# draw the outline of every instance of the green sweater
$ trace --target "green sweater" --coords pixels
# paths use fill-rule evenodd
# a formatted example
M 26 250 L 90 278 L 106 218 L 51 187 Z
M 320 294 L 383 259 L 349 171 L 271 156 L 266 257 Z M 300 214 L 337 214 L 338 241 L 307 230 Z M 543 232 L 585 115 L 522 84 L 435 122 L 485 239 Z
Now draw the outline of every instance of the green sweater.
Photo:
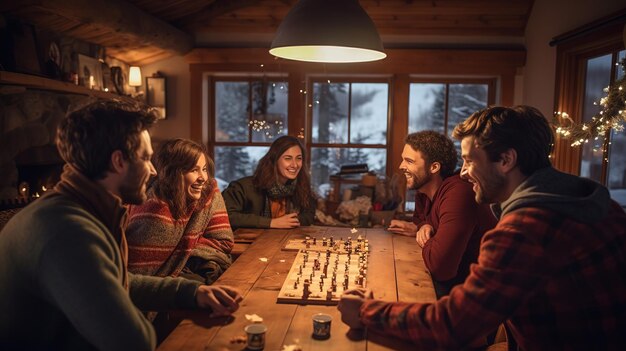
M 156 346 L 156 336 L 151 324 L 140 310 L 159 310 L 175 308 L 191 308 L 196 306 L 195 295 L 199 283 L 182 279 L 163 278 L 129 275 L 129 291 L 124 287 L 125 271 L 119 244 L 111 232 L 125 216 L 125 210 L 119 206 L 119 199 L 102 190 L 100 194 L 93 194 L 93 189 L 84 189 L 83 196 L 93 198 L 94 207 L 105 208 L 98 216 L 82 207 L 71 196 L 56 194 L 39 199 L 18 213 L 0 232 L 0 350 L 26 349 L 31 350 L 153 350 Z M 109 213 L 109 224 L 100 220 L 103 213 Z M 113 205 L 103 205 L 108 196 Z
M 231 226 L 234 230 L 238 228 L 270 228 L 271 217 L 264 217 L 266 202 L 266 195 L 262 190 L 255 188 L 252 181 L 253 177 L 250 176 L 231 182 L 222 194 L 225 201 Z M 308 208 L 300 210 L 298 217 L 301 225 L 307 226 L 314 224 L 315 210 L 315 201 L 313 198 Z

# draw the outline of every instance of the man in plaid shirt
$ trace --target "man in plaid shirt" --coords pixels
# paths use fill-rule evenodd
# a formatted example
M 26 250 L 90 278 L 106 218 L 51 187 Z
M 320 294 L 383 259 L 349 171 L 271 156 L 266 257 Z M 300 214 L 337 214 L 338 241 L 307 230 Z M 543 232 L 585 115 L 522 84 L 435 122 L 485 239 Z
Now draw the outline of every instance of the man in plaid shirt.
M 455 349 L 468 347 L 504 322 L 508 332 L 510 349 L 533 350 L 624 350 L 626 346 L 626 215 L 621 207 L 611 199 L 606 188 L 590 180 L 562 173 L 551 167 L 549 156 L 554 140 L 552 130 L 544 116 L 537 109 L 527 106 L 513 108 L 493 107 L 476 112 L 454 129 L 454 137 L 461 140 L 463 166 L 461 174 L 472 183 L 477 203 L 490 203 L 499 220 L 497 226 L 484 235 L 477 264 L 473 265 L 469 276 L 464 283 L 453 288 L 450 295 L 428 304 L 379 301 L 366 291 L 350 291 L 343 295 L 338 307 L 342 314 L 342 320 L 352 328 L 361 328 L 410 340 L 421 349 Z

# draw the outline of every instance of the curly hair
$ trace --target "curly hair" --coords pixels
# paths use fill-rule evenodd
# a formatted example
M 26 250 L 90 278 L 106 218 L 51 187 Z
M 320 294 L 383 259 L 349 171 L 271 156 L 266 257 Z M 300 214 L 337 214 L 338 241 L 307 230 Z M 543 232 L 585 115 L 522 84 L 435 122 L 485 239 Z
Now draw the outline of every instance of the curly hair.
M 311 200 L 316 198 L 311 189 L 310 178 L 306 160 L 306 153 L 304 147 L 298 138 L 291 136 L 281 136 L 272 143 L 267 153 L 261 158 L 253 175 L 253 184 L 260 189 L 267 190 L 274 186 L 278 181 L 278 171 L 277 162 L 282 154 L 291 147 L 296 146 L 300 148 L 302 155 L 302 166 L 295 180 L 297 184 L 292 200 L 292 202 L 300 208 L 307 209 L 311 207 Z
M 539 169 L 551 166 L 551 162 L 549 158 L 554 142 L 553 130 L 547 120 L 539 110 L 533 107 L 521 105 L 510 108 L 498 106 L 489 107 L 474 113 L 455 127 L 453 134 L 454 138 L 461 140 L 466 137 L 473 136 L 477 145 L 486 152 L 492 162 L 500 160 L 502 153 L 509 149 L 514 149 L 517 154 L 517 164 L 524 175 L 529 175 Z
M 184 175 L 195 167 L 201 155 L 204 155 L 207 163 L 208 175 L 199 203 L 203 203 L 213 190 L 214 168 L 214 163 L 208 155 L 204 146 L 188 139 L 177 138 L 168 140 L 163 143 L 154 157 L 154 164 L 158 175 L 152 179 L 151 186 L 156 196 L 163 201 L 167 203 L 174 218 L 178 219 L 185 215 L 188 210 L 187 194 L 184 185 Z
M 413 150 L 421 152 L 425 160 L 427 165 L 437 162 L 441 165 L 441 169 L 440 173 L 442 178 L 446 178 L 453 174 L 456 168 L 458 155 L 452 140 L 443 134 L 433 131 L 419 131 L 421 132 L 410 133 L 405 139 L 405 144 L 409 145 Z
M 151 127 L 159 117 L 156 111 L 142 104 L 117 100 L 98 100 L 71 112 L 60 123 L 57 129 L 56 142 L 59 153 L 65 162 L 73 166 L 89 179 L 96 180 L 103 179 L 110 168 L 111 155 L 115 150 L 120 150 L 126 160 L 135 160 L 137 156 L 137 150 L 140 144 L 140 134 Z

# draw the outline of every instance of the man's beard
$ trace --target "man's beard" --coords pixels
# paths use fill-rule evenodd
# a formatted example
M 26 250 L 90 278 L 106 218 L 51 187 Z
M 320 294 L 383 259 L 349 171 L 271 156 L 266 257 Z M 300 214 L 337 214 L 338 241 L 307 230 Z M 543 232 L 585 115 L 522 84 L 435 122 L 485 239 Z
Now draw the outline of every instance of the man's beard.
M 504 186 L 506 182 L 506 178 L 502 176 L 498 175 L 494 173 L 485 173 L 489 175 L 480 179 L 482 181 L 478 183 L 476 192 L 475 197 L 476 202 L 480 204 L 485 204 L 496 203 L 497 196 Z
M 121 185 L 119 189 L 121 198 L 123 203 L 127 204 L 131 204 L 138 205 L 143 203 L 147 198 L 144 186 L 145 182 L 146 183 L 139 173 L 140 166 L 133 164 L 130 168 L 125 182 Z
M 423 174 L 416 174 L 410 173 L 412 182 L 409 189 L 412 190 L 418 190 L 421 188 L 431 180 L 431 175 L 426 172 L 421 173 Z

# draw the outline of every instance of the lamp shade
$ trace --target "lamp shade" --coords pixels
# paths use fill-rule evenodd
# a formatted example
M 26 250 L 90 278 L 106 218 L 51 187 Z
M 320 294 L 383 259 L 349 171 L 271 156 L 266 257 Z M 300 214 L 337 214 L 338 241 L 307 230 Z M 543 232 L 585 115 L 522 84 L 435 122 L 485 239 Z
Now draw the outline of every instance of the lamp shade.
M 380 37 L 373 22 L 361 6 L 357 0 L 300 0 L 290 11 L 279 26 L 275 37 L 271 45 L 270 54 L 282 58 L 301 61 L 336 63 L 363 62 L 379 60 L 386 57 Z
M 129 83 L 127 83 L 131 86 L 141 86 L 142 84 L 141 72 L 140 67 L 136 66 L 131 66 L 129 70 Z

